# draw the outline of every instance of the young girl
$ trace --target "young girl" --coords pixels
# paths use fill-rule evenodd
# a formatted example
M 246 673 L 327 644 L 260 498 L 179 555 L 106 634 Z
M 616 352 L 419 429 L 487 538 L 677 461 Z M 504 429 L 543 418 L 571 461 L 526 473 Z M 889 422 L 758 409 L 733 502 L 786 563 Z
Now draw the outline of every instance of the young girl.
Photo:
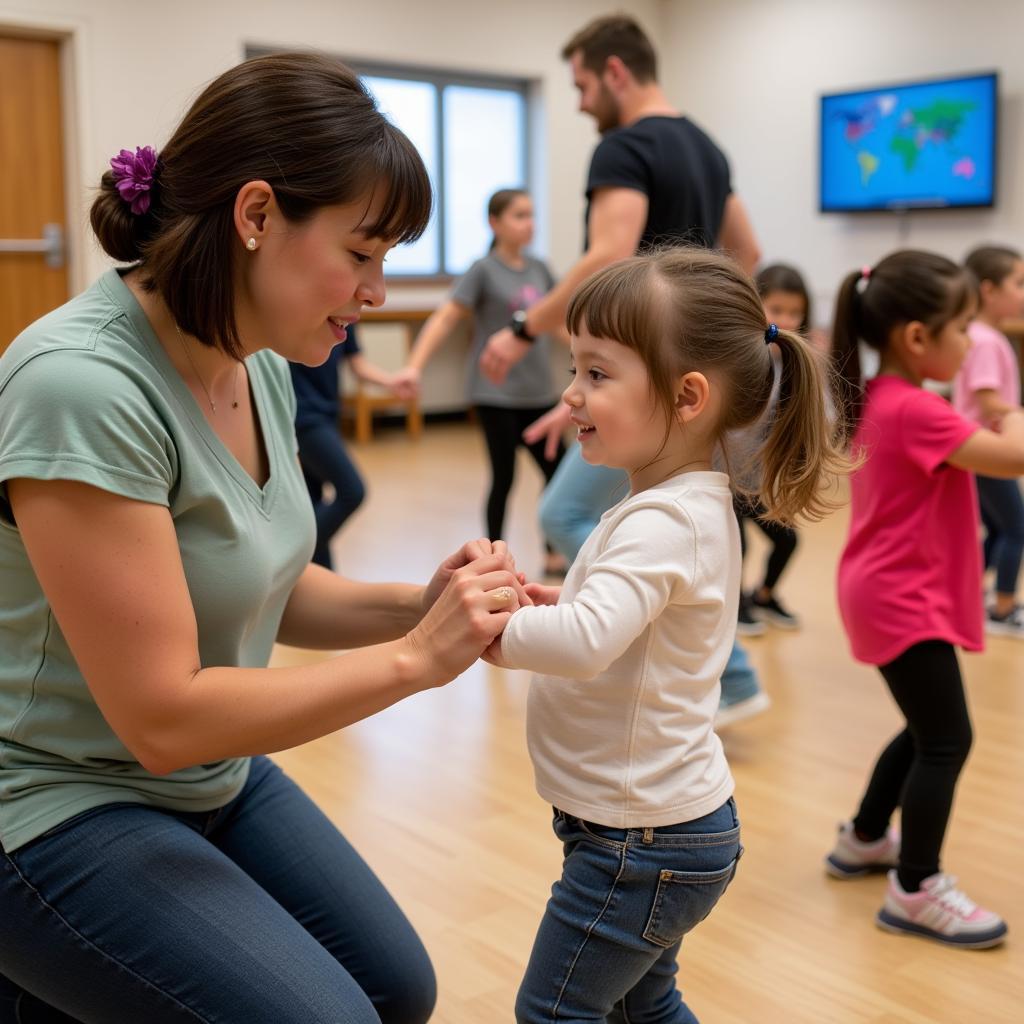
M 525 309 L 553 287 L 554 279 L 546 264 L 524 252 L 534 236 L 533 207 L 529 195 L 521 189 L 505 189 L 493 194 L 488 205 L 488 220 L 494 236 L 489 253 L 472 265 L 455 286 L 450 298 L 425 322 L 407 364 L 396 380 L 400 394 L 414 394 L 418 390 L 421 372 L 461 319 L 473 316 L 473 340 L 467 375 L 467 392 L 484 435 L 493 476 L 486 507 L 486 525 L 489 538 L 503 538 L 507 499 L 513 484 L 517 448 L 522 444 L 528 450 L 548 482 L 565 451 L 561 444 L 553 458 L 546 457 L 543 442 L 525 444 L 521 433 L 550 407 L 556 394 L 551 377 L 547 338 L 538 338 L 525 358 L 516 365 L 501 385 L 495 385 L 480 372 L 479 359 L 489 336 L 508 324 L 511 314 Z M 546 570 L 564 569 L 564 561 L 549 552 Z
M 758 497 L 737 495 L 735 509 L 739 521 L 742 553 L 745 558 L 747 548 L 745 523 L 748 519 L 762 531 L 772 546 L 761 583 L 751 594 L 741 593 L 737 631 L 748 636 L 763 632 L 765 622 L 784 629 L 799 629 L 799 619 L 781 603 L 774 591 L 797 547 L 798 537 L 795 528 L 776 522 L 767 516 L 765 507 Z M 810 296 L 799 271 L 785 264 L 773 264 L 764 268 L 756 275 L 755 282 L 769 320 L 780 328 L 807 336 L 810 318 Z M 774 401 L 770 401 L 767 416 L 770 416 Z
M 971 745 L 972 731 L 955 648 L 983 649 L 981 577 L 976 500 L 971 472 L 1008 479 L 1024 472 L 1024 412 L 1006 411 L 997 434 L 961 417 L 943 398 L 921 387 L 923 380 L 952 381 L 971 344 L 967 329 L 974 310 L 974 284 L 969 274 L 945 258 L 925 252 L 901 251 L 845 278 L 838 297 L 833 343 L 854 454 L 864 461 L 852 478 L 851 521 L 838 575 L 839 606 L 855 658 L 878 667 L 907 723 L 880 756 L 855 818 L 841 825 L 837 844 L 826 860 L 828 872 L 846 879 L 890 868 L 887 896 L 876 920 L 884 930 L 927 937 L 955 946 L 979 948 L 1001 943 L 1007 927 L 997 915 L 973 904 L 940 869 L 940 854 L 958 777 Z M 880 371 L 862 392 L 858 341 L 879 351 Z M 896 806 L 902 808 L 902 841 L 889 824 Z
M 1010 410 L 1020 406 L 1020 372 L 1013 348 L 999 327 L 1004 320 L 1024 313 L 1024 261 L 1015 250 L 999 247 L 982 247 L 971 252 L 965 263 L 979 283 L 979 311 L 967 330 L 973 344 L 954 383 L 953 405 L 962 416 L 988 427 Z M 985 527 L 984 568 L 996 568 L 995 605 L 986 610 L 986 629 L 991 633 L 1024 638 L 1024 616 L 1016 605 L 1016 590 L 1024 547 L 1024 509 L 1018 481 L 978 474 L 976 478 L 982 520 Z
M 583 282 L 567 310 L 576 376 L 565 393 L 586 462 L 627 470 L 631 493 L 606 513 L 575 559 L 562 589 L 528 585 L 535 605 L 517 610 L 488 654 L 499 664 L 536 671 L 529 695 L 528 740 L 540 795 L 554 805 L 554 830 L 565 846 L 564 874 L 555 885 L 517 1001 L 518 1022 L 620 1020 L 695 1022 L 675 987 L 676 959 L 682 938 L 709 913 L 733 877 L 741 848 L 731 775 L 713 725 L 719 698 L 719 680 L 732 647 L 740 580 L 740 546 L 728 477 L 711 469 L 712 454 L 727 432 L 755 422 L 766 408 L 774 379 L 769 341 L 778 343 L 784 368 L 777 416 L 764 446 L 762 492 L 768 514 L 788 523 L 799 511 L 820 515 L 819 482 L 843 463 L 829 440 L 819 365 L 801 338 L 768 323 L 755 288 L 734 262 L 705 250 L 678 249 L 616 263 Z

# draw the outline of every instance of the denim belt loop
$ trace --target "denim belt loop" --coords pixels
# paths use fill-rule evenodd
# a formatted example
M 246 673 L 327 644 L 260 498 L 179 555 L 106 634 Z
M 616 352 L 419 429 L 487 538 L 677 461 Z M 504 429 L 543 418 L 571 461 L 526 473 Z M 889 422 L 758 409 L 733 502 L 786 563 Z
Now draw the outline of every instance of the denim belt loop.
M 645 844 L 649 844 L 653 843 L 654 837 L 654 827 L 644 827 L 642 831 L 642 842 Z

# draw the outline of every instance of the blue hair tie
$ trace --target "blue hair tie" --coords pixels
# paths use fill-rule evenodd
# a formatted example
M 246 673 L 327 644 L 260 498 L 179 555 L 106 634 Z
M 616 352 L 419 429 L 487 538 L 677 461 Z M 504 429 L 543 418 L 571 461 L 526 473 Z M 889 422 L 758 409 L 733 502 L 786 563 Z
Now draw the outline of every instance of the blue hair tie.
M 778 328 L 776 324 L 770 323 L 765 333 L 765 343 L 768 344 L 774 341 L 778 335 Z

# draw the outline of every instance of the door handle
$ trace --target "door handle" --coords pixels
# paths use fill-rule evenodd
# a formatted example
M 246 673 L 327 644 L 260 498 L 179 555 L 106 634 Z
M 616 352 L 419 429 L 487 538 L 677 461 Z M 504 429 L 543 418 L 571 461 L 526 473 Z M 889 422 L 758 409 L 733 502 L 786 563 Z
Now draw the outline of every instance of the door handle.
M 17 254 L 26 253 L 39 253 L 44 255 L 46 265 L 52 268 L 61 268 L 64 264 L 64 239 L 62 227 L 58 224 L 50 223 L 43 226 L 42 233 L 43 237 L 39 239 L 0 239 L 0 254 L 7 253 Z

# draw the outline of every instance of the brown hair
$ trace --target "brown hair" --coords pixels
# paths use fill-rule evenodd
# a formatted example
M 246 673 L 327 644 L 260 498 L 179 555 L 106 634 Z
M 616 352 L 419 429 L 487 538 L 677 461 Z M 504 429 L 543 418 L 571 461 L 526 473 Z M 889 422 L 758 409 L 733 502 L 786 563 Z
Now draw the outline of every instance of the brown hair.
M 489 218 L 499 218 L 512 203 L 516 199 L 520 197 L 528 197 L 528 192 L 521 188 L 508 188 L 499 190 L 492 195 L 488 201 L 487 212 Z M 493 236 L 489 249 L 494 250 L 497 243 L 497 238 Z
M 983 246 L 972 250 L 966 258 L 965 265 L 973 274 L 979 284 L 984 281 L 989 281 L 997 287 L 1012 273 L 1015 264 L 1023 259 L 1020 253 L 1008 247 L 996 246 Z
M 753 425 L 767 408 L 773 387 L 773 359 L 765 338 L 768 325 L 760 298 L 750 278 L 728 257 L 699 248 L 673 248 L 620 261 L 588 278 L 571 298 L 566 323 L 574 335 L 583 324 L 593 336 L 611 339 L 635 350 L 647 366 L 654 400 L 666 410 L 666 441 L 675 404 L 675 380 L 689 371 L 713 372 L 724 388 L 722 417 L 716 428 L 722 444 L 727 432 Z M 826 417 L 824 372 L 816 354 L 799 335 L 780 330 L 775 338 L 782 356 L 779 401 L 760 455 L 762 465 L 760 495 L 771 519 L 790 524 L 799 513 L 818 519 L 834 506 L 822 493 L 822 488 L 848 467 Z
M 583 67 L 598 74 L 603 72 L 608 59 L 613 56 L 618 57 L 641 86 L 657 79 L 657 62 L 656 55 L 650 40 L 636 21 L 625 14 L 616 14 L 595 19 L 574 35 L 564 46 L 561 55 L 567 61 L 577 52 L 581 53 Z
M 755 284 L 762 301 L 770 294 L 779 292 L 801 296 L 804 306 L 804 313 L 799 329 L 799 333 L 806 334 L 809 329 L 812 318 L 810 296 L 802 275 L 793 266 L 779 263 L 767 266 L 758 272 L 755 278 Z
M 888 255 L 873 269 L 857 270 L 848 274 L 840 285 L 834 317 L 832 352 L 835 370 L 834 379 L 838 403 L 844 417 L 846 434 L 851 437 L 860 418 L 863 402 L 863 382 L 859 346 L 861 341 L 881 353 L 886 352 L 893 329 L 915 321 L 923 323 L 931 332 L 937 332 L 967 308 L 974 295 L 975 285 L 971 274 L 943 256 L 926 251 L 902 250 Z
M 250 59 L 226 71 L 204 89 L 160 153 L 150 212 L 135 216 L 118 194 L 111 171 L 105 172 L 91 211 L 91 225 L 105 251 L 116 260 L 140 263 L 145 287 L 160 294 L 181 329 L 237 358 L 241 352 L 234 307 L 233 263 L 241 254 L 233 223 L 233 208 L 238 191 L 244 183 L 260 179 L 270 184 L 283 215 L 293 224 L 309 220 L 321 207 L 359 201 L 382 189 L 386 197 L 376 223 L 360 225 L 370 236 L 407 243 L 421 236 L 431 212 L 431 187 L 423 163 L 411 142 L 378 111 L 373 99 L 353 72 L 339 62 L 313 53 L 282 53 Z

